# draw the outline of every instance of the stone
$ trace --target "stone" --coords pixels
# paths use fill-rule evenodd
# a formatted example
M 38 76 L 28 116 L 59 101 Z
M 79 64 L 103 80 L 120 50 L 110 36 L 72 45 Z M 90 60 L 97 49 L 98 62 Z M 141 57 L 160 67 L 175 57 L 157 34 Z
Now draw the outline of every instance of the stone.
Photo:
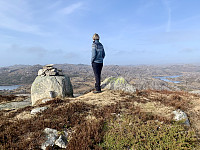
M 58 131 L 56 129 L 46 128 L 45 127 L 44 133 L 49 134 L 47 135 L 51 134 L 55 135 L 57 138 L 58 134 Z
M 43 66 L 43 70 L 47 70 L 48 68 L 49 67 Z
M 58 73 L 59 76 L 63 76 L 64 75 L 63 72 L 58 72 Z
M 48 65 L 44 65 L 47 67 L 53 67 L 54 64 L 46 64 Z
M 58 69 L 55 68 L 51 69 L 51 72 L 57 72 L 57 70 Z
M 61 148 L 67 148 L 67 137 L 62 135 L 60 135 L 58 139 L 55 141 L 55 145 L 59 146 Z
M 172 118 L 176 121 L 183 121 L 183 125 L 184 124 L 188 126 L 190 126 L 189 120 L 186 113 L 179 109 L 172 112 L 174 114 L 174 118 Z
M 39 107 L 34 109 L 31 111 L 32 116 L 33 115 L 39 113 L 40 113 L 48 108 L 46 107 Z
M 196 91 L 191 91 L 188 93 L 196 94 L 200 94 L 200 90 L 194 90 Z
M 48 64 L 50 65 L 43 66 L 43 69 L 40 69 L 38 72 L 38 76 L 60 76 L 58 75 L 63 76 L 63 74 L 62 70 L 58 69 L 53 67 L 53 64 Z
M 58 71 L 58 74 L 62 76 L 63 74 L 62 70 L 60 69 L 56 70 Z
M 123 91 L 133 93 L 131 92 L 136 92 L 136 88 L 132 85 L 128 84 L 126 80 L 122 77 L 108 77 L 110 78 L 106 78 L 101 85 L 102 88 L 113 90 L 121 90 Z
M 47 70 L 53 70 L 55 68 L 53 67 L 47 67 Z
M 45 103 L 52 100 L 51 98 L 46 98 L 48 99 L 44 99 L 43 98 L 42 103 Z
M 65 131 L 61 133 L 65 133 L 60 135 L 58 134 L 60 134 L 57 130 L 49 128 L 45 128 L 44 132 L 46 136 L 46 141 L 41 145 L 41 149 L 46 150 L 47 147 L 49 146 L 53 147 L 55 145 L 59 146 L 61 148 L 67 148 L 67 145 L 68 141 L 67 143 L 68 133 Z
M 46 72 L 42 69 L 41 68 L 38 72 L 38 76 L 44 75 L 45 73 Z
M 47 147 L 49 146 L 53 146 L 58 137 L 58 131 L 54 129 L 49 128 L 45 128 L 44 132 L 46 135 L 46 141 L 42 144 L 41 149 L 46 150 Z
M 33 83 L 31 87 L 31 97 L 32 105 L 35 105 L 37 101 L 48 98 L 51 98 L 49 92 L 52 91 L 53 91 L 53 97 L 58 97 L 62 98 L 67 97 L 73 97 L 73 90 L 71 82 L 69 77 L 65 76 L 37 76 Z
M 57 74 L 57 72 L 47 71 L 45 72 L 46 76 L 56 76 Z

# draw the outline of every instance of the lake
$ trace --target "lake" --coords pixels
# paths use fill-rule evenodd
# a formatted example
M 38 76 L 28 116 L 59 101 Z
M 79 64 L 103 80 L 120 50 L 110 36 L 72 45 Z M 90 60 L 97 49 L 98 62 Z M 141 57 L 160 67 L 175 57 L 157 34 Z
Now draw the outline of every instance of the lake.
M 154 76 L 153 78 L 162 80 L 163 81 L 176 83 L 180 83 L 182 81 L 173 81 L 166 78 L 176 78 L 181 76 L 182 75 L 178 75 L 176 76 Z
M 22 85 L 12 85 L 10 86 L 0 86 L 0 90 L 12 90 L 16 89 Z

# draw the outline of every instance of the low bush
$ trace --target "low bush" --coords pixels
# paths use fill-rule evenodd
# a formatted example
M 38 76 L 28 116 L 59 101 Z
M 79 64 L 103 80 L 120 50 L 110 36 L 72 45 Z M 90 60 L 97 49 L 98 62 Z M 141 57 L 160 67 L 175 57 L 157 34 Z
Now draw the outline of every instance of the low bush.
M 143 121 L 137 116 L 129 115 L 124 115 L 126 116 L 119 117 L 116 119 L 114 118 L 108 121 L 105 127 L 105 134 L 103 138 L 103 142 L 101 143 L 101 147 L 104 149 L 115 150 L 124 150 L 128 149 L 139 150 L 152 150 L 159 149 L 157 150 L 170 149 L 192 149 L 196 147 L 198 142 L 194 132 L 193 130 L 188 130 L 181 125 L 177 124 L 166 124 L 157 120 L 153 120 Z

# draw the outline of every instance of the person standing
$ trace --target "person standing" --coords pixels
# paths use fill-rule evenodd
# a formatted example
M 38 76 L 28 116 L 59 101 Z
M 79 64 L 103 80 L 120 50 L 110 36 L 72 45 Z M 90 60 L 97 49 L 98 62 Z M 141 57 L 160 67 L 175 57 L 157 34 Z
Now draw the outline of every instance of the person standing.
M 95 88 L 96 90 L 92 92 L 95 93 L 100 93 L 101 91 L 101 85 L 100 87 L 101 81 L 101 73 L 103 65 L 103 60 L 105 56 L 105 53 L 103 45 L 99 42 L 100 37 L 99 36 L 99 35 L 95 33 L 93 36 L 92 53 L 91 61 L 93 70 L 95 77 L 96 82 L 95 84 Z

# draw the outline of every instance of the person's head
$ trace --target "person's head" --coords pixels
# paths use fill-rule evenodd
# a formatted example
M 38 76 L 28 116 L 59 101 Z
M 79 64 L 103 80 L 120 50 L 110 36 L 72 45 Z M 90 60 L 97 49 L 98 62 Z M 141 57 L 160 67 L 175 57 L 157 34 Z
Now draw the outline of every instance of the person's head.
M 100 39 L 99 35 L 95 33 L 93 36 L 93 40 L 99 40 Z

